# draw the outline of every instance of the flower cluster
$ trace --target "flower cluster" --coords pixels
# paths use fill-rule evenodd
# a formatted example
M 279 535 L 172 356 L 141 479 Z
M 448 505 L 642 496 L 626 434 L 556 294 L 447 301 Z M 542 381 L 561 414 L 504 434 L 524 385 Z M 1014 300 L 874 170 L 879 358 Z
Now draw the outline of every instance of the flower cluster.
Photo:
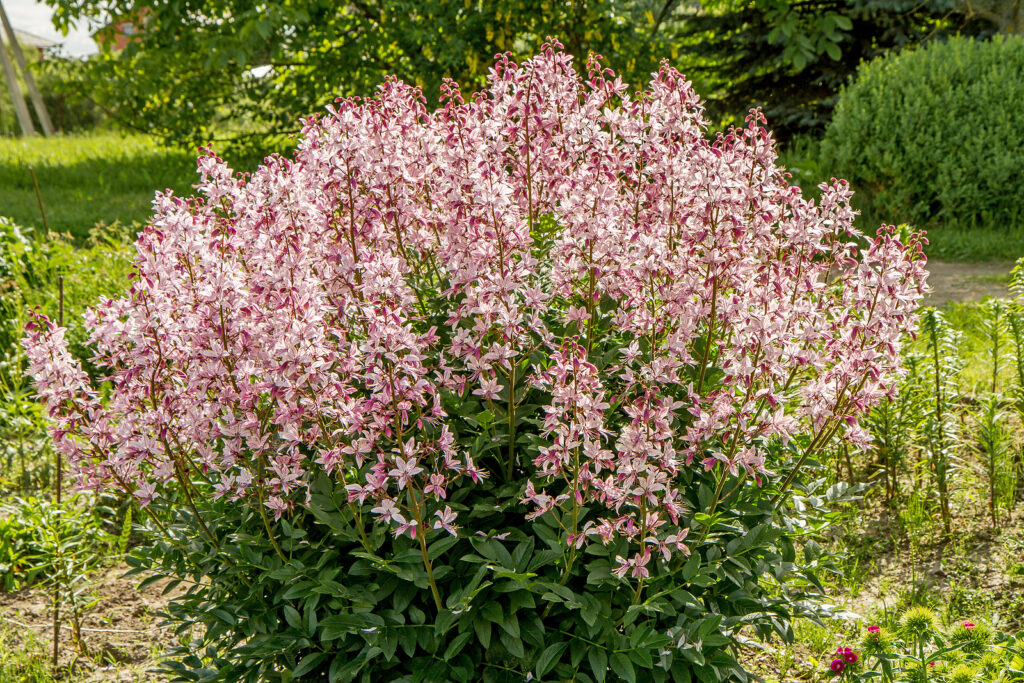
M 252 174 L 235 174 L 211 152 L 200 157 L 199 197 L 157 196 L 153 221 L 138 238 L 135 276 L 125 297 L 101 301 L 86 317 L 98 365 L 108 374 L 102 403 L 67 353 L 61 330 L 43 318 L 33 322 L 26 340 L 32 372 L 55 420 L 57 442 L 88 488 L 123 487 L 147 505 L 171 488 L 209 487 L 211 495 L 249 503 L 278 517 L 304 502 L 311 471 L 342 481 L 352 505 L 398 534 L 459 533 L 453 490 L 491 480 L 518 482 L 531 517 L 558 509 L 570 546 L 625 537 L 633 547 L 616 572 L 644 579 L 651 560 L 689 554 L 679 479 L 684 468 L 705 468 L 723 486 L 757 486 L 774 473 L 780 444 L 805 435 L 803 458 L 838 436 L 864 441 L 856 420 L 896 386 L 901 340 L 915 329 L 914 311 L 926 285 L 920 239 L 901 241 L 892 227 L 869 239 L 856 231 L 846 182 L 825 184 L 817 205 L 789 183 L 758 111 L 740 128 L 709 138 L 697 95 L 678 71 L 664 64 L 645 92 L 633 94 L 594 56 L 582 77 L 556 43 L 522 65 L 499 55 L 485 91 L 467 99 L 448 81 L 439 110 L 429 111 L 418 89 L 389 79 L 373 99 L 339 99 L 325 116 L 309 119 L 294 158 L 271 157 Z M 575 513 L 584 507 L 604 512 L 583 520 Z
M 840 675 L 850 667 L 856 664 L 859 658 L 857 652 L 849 647 L 837 647 L 833 660 L 831 661 L 830 668 L 833 674 Z

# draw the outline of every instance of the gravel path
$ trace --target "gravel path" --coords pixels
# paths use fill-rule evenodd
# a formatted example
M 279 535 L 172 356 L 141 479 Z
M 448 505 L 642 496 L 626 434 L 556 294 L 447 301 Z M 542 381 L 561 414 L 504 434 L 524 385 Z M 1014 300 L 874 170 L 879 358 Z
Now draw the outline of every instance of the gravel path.
M 1005 297 L 1009 295 L 1008 288 L 1009 274 L 1015 263 L 1013 260 L 973 263 L 961 263 L 930 260 L 927 266 L 930 272 L 929 281 L 933 291 L 926 301 L 930 304 L 942 304 L 950 301 L 961 302 L 978 300 L 986 296 Z

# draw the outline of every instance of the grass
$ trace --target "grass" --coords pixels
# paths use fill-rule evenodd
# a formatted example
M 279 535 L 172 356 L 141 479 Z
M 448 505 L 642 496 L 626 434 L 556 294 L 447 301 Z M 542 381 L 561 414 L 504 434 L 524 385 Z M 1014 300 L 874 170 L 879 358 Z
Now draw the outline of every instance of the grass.
M 11 627 L 5 624 L 0 631 L 0 683 L 51 683 L 55 680 L 51 674 L 49 654 L 42 643 L 31 629 L 20 629 L 20 633 L 16 635 Z
M 23 225 L 40 226 L 42 222 L 29 168 L 35 168 L 51 229 L 83 240 L 95 224 L 120 222 L 126 225 L 145 222 L 151 214 L 151 205 L 156 191 L 171 189 L 178 193 L 191 193 L 191 185 L 196 181 L 194 153 L 162 147 L 152 137 L 104 133 L 95 135 L 26 139 L 0 138 L 0 213 Z

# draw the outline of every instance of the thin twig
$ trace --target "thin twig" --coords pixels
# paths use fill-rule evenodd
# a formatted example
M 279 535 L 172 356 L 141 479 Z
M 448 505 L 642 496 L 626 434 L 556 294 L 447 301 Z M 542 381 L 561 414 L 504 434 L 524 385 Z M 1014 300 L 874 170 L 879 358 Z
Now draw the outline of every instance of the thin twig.
M 32 179 L 35 192 L 42 219 L 44 231 L 48 235 L 50 231 L 40 190 L 36 175 L 33 167 L 29 165 L 28 169 Z

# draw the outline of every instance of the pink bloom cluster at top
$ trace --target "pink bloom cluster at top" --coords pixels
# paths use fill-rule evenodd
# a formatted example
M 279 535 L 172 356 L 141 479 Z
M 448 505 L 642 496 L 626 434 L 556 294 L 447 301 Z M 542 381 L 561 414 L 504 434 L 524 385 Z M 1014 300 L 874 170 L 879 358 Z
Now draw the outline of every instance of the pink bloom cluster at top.
M 137 274 L 124 298 L 102 301 L 86 316 L 99 366 L 109 371 L 109 392 L 101 402 L 67 352 L 61 330 L 42 317 L 32 322 L 26 342 L 33 375 L 55 421 L 56 441 L 89 487 L 123 486 L 147 505 L 166 486 L 206 478 L 217 496 L 257 501 L 278 516 L 302 501 L 312 469 L 343 479 L 350 497 L 398 533 L 457 532 L 449 492 L 504 473 L 501 461 L 474 462 L 443 405 L 445 397 L 475 398 L 504 415 L 519 408 L 521 388 L 544 396 L 539 450 L 518 446 L 507 473 L 527 471 L 526 501 L 534 513 L 596 502 L 607 513 L 571 531 L 570 544 L 625 535 L 639 548 L 617 571 L 644 578 L 650 558 L 688 552 L 676 475 L 685 467 L 701 467 L 759 482 L 769 471 L 768 446 L 804 433 L 821 443 L 837 435 L 862 440 L 856 419 L 896 385 L 901 339 L 916 326 L 913 313 L 925 288 L 924 262 L 916 236 L 904 245 L 890 228 L 869 240 L 854 230 L 849 188 L 840 180 L 824 186 L 818 204 L 804 198 L 777 166 L 773 140 L 755 111 L 745 127 L 709 138 L 698 97 L 680 73 L 665 64 L 644 93 L 634 95 L 594 57 L 584 79 L 556 44 L 520 66 L 500 55 L 485 91 L 465 100 L 454 83 L 445 83 L 440 110 L 429 111 L 418 89 L 390 79 L 373 99 L 339 100 L 326 116 L 309 120 L 294 158 L 272 157 L 251 175 L 237 175 L 210 152 L 200 158 L 200 197 L 157 196 L 153 221 L 138 238 Z

